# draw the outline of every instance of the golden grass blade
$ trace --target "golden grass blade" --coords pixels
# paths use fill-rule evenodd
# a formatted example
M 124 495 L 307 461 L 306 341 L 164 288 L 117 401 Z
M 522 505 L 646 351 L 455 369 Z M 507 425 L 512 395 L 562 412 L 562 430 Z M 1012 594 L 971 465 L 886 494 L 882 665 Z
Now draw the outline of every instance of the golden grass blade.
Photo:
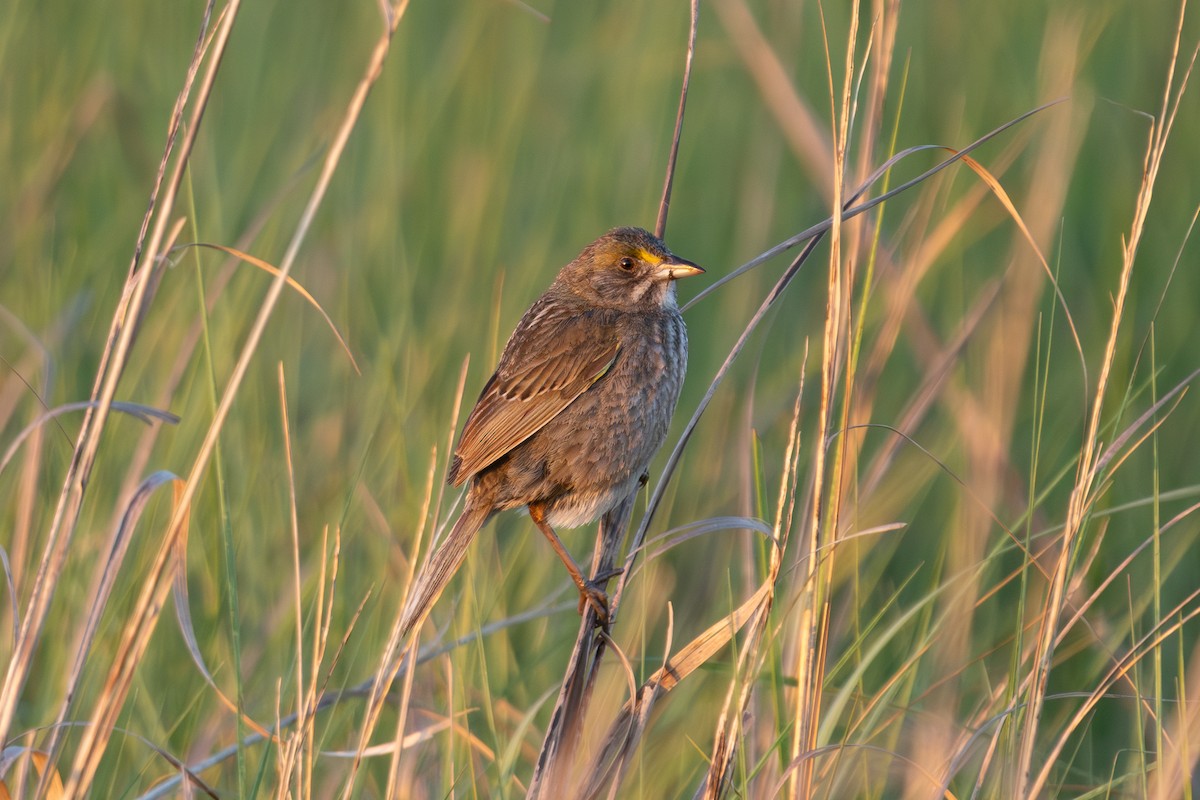
M 288 286 L 294 290 L 320 314 L 344 351 L 356 373 L 361 376 L 361 370 L 348 344 L 328 314 L 316 299 L 296 280 L 289 275 L 284 274 L 282 270 L 266 261 L 236 248 L 212 243 L 196 242 L 179 245 L 173 250 L 180 250 L 193 247 L 211 249 L 225 253 L 277 277 L 282 275 Z
M 284 456 L 287 478 L 292 557 L 293 605 L 295 632 L 295 707 L 299 718 L 294 735 L 288 738 L 282 748 L 277 772 L 281 778 L 277 791 L 281 794 L 291 794 L 286 789 L 294 783 L 294 790 L 300 797 L 311 796 L 311 787 L 306 785 L 304 767 L 299 758 L 312 734 L 308 712 L 304 666 L 305 651 L 303 633 L 304 623 L 302 589 L 301 555 L 295 474 L 292 446 L 292 433 L 288 409 L 286 379 L 283 362 L 276 364 L 279 391 L 280 425 L 284 443 Z M 318 596 L 315 640 L 322 635 L 321 621 L 324 609 Z M 324 573 L 326 549 L 322 546 L 322 573 Z M 323 574 L 317 591 L 324 591 Z M 276 723 L 276 730 L 282 728 Z
M 841 514 L 843 438 L 839 438 L 829 454 L 824 446 L 815 447 L 810 475 L 811 493 L 805 537 L 800 551 L 805 557 L 799 582 L 799 613 L 791 633 L 797 645 L 789 667 L 795 671 L 797 687 L 791 698 L 791 712 L 795 720 L 789 751 L 793 759 L 816 748 L 828 632 L 829 586 L 835 551 L 831 548 L 824 558 L 828 566 L 823 570 L 817 556 L 822 546 L 835 543 Z M 858 1 L 852 2 L 841 104 L 837 104 L 827 33 L 821 38 L 825 45 L 831 117 L 836 126 L 833 143 L 832 210 L 821 365 L 821 383 L 818 390 L 815 440 L 824 443 L 835 428 L 838 374 L 845 368 L 844 359 L 848 349 L 848 324 L 853 281 L 842 255 L 842 235 L 850 106 L 850 87 L 855 73 L 854 52 L 857 47 Z M 789 783 L 789 795 L 812 796 L 812 762 L 804 759 Z
M 1084 365 L 1084 350 L 1072 314 L 1052 269 L 1024 220 L 1001 183 L 987 168 L 970 156 L 963 156 L 962 161 L 980 177 L 1000 202 L 1020 231 L 1036 256 L 1055 292 L 1073 338 L 1076 349 L 1081 361 Z M 1084 372 L 1086 378 L 1086 368 Z
M 406 749 L 431 740 L 438 734 L 453 727 L 459 727 L 476 749 L 490 757 L 494 755 L 490 749 L 476 737 L 460 727 L 458 722 L 452 717 L 435 718 L 432 723 L 405 734 L 401 748 Z M 322 750 L 321 755 L 325 757 L 344 759 L 369 758 L 391 756 L 396 747 L 395 742 L 385 742 L 366 748 L 360 752 L 356 750 Z M 465 717 L 472 710 L 464 709 L 456 712 L 456 717 Z
M 316 754 L 316 739 L 315 720 L 321 699 L 333 674 L 333 668 L 340 662 L 341 656 L 351 632 L 355 629 L 366 599 L 357 608 L 322 676 L 318 678 L 317 667 L 325 662 L 334 610 L 334 604 L 341 559 L 341 530 L 335 528 L 332 553 L 328 554 L 328 529 L 323 530 L 322 553 L 317 597 L 314 604 L 316 612 L 311 662 L 313 666 L 308 691 L 297 714 L 297 721 L 309 729 L 303 740 L 303 784 L 306 796 L 312 797 L 312 786 Z
M 10 791 L 15 790 L 18 798 L 25 797 L 27 792 L 24 779 L 28 763 L 32 763 L 39 780 L 45 783 L 46 787 L 42 795 L 47 800 L 57 800 L 65 796 L 61 777 L 53 766 L 49 754 L 44 752 L 14 745 L 9 745 L 0 754 L 0 800 L 6 800 L 13 796 Z M 17 765 L 16 780 L 10 790 L 7 775 L 14 765 Z

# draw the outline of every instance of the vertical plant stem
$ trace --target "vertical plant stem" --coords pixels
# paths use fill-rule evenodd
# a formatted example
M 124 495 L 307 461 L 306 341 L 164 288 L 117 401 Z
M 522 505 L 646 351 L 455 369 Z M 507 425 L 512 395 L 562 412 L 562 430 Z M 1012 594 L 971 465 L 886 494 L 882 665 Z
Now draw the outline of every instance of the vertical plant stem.
M 220 524 L 223 581 L 227 602 L 227 609 L 237 708 L 237 741 L 242 741 L 246 734 L 244 719 L 245 712 L 241 663 L 240 611 L 237 590 L 236 549 L 233 539 L 231 516 L 226 489 L 224 464 L 219 441 L 215 444 L 213 457 Z M 198 251 L 194 251 L 194 261 L 200 322 L 204 373 L 210 402 L 214 413 L 218 404 L 218 388 L 206 301 L 206 289 Z M 236 761 L 236 771 L 240 796 L 247 796 L 246 765 L 243 750 L 239 746 Z M 193 240 L 199 240 L 195 226 L 193 214 Z M 190 170 L 188 176 L 188 189 L 191 190 Z

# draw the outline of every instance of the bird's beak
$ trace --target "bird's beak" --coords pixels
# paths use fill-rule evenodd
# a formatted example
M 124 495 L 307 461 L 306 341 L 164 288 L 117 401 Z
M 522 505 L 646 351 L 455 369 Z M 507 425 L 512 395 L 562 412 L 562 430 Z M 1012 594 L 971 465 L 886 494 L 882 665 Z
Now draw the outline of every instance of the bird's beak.
M 671 280 L 703 274 L 705 270 L 699 266 L 687 260 L 672 255 L 658 265 L 659 276 Z

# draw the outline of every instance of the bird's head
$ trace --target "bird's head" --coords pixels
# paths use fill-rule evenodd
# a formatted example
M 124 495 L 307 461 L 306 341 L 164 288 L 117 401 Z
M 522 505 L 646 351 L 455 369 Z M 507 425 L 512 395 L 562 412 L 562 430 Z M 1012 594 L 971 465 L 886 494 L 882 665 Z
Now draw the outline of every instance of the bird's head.
M 584 248 L 578 256 L 560 272 L 556 282 L 595 305 L 617 308 L 641 308 L 672 307 L 676 304 L 674 281 L 680 278 L 701 274 L 705 271 L 695 264 L 673 254 L 660 239 L 645 230 L 633 226 L 613 229 Z

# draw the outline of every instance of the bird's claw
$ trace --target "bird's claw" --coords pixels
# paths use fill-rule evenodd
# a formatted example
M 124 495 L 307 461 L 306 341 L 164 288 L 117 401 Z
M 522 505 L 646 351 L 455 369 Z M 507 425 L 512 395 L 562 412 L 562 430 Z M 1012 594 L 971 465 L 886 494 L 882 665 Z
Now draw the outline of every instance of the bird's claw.
M 579 612 L 581 617 L 590 605 L 596 616 L 597 626 L 607 630 L 609 623 L 609 606 L 608 597 L 604 588 L 607 581 L 623 572 L 621 568 L 610 568 L 598 574 L 586 582 L 580 588 Z
M 582 617 L 589 605 L 595 613 L 597 627 L 608 628 L 609 621 L 608 600 L 606 593 L 602 590 L 593 586 L 588 586 L 580 591 L 579 612 Z

